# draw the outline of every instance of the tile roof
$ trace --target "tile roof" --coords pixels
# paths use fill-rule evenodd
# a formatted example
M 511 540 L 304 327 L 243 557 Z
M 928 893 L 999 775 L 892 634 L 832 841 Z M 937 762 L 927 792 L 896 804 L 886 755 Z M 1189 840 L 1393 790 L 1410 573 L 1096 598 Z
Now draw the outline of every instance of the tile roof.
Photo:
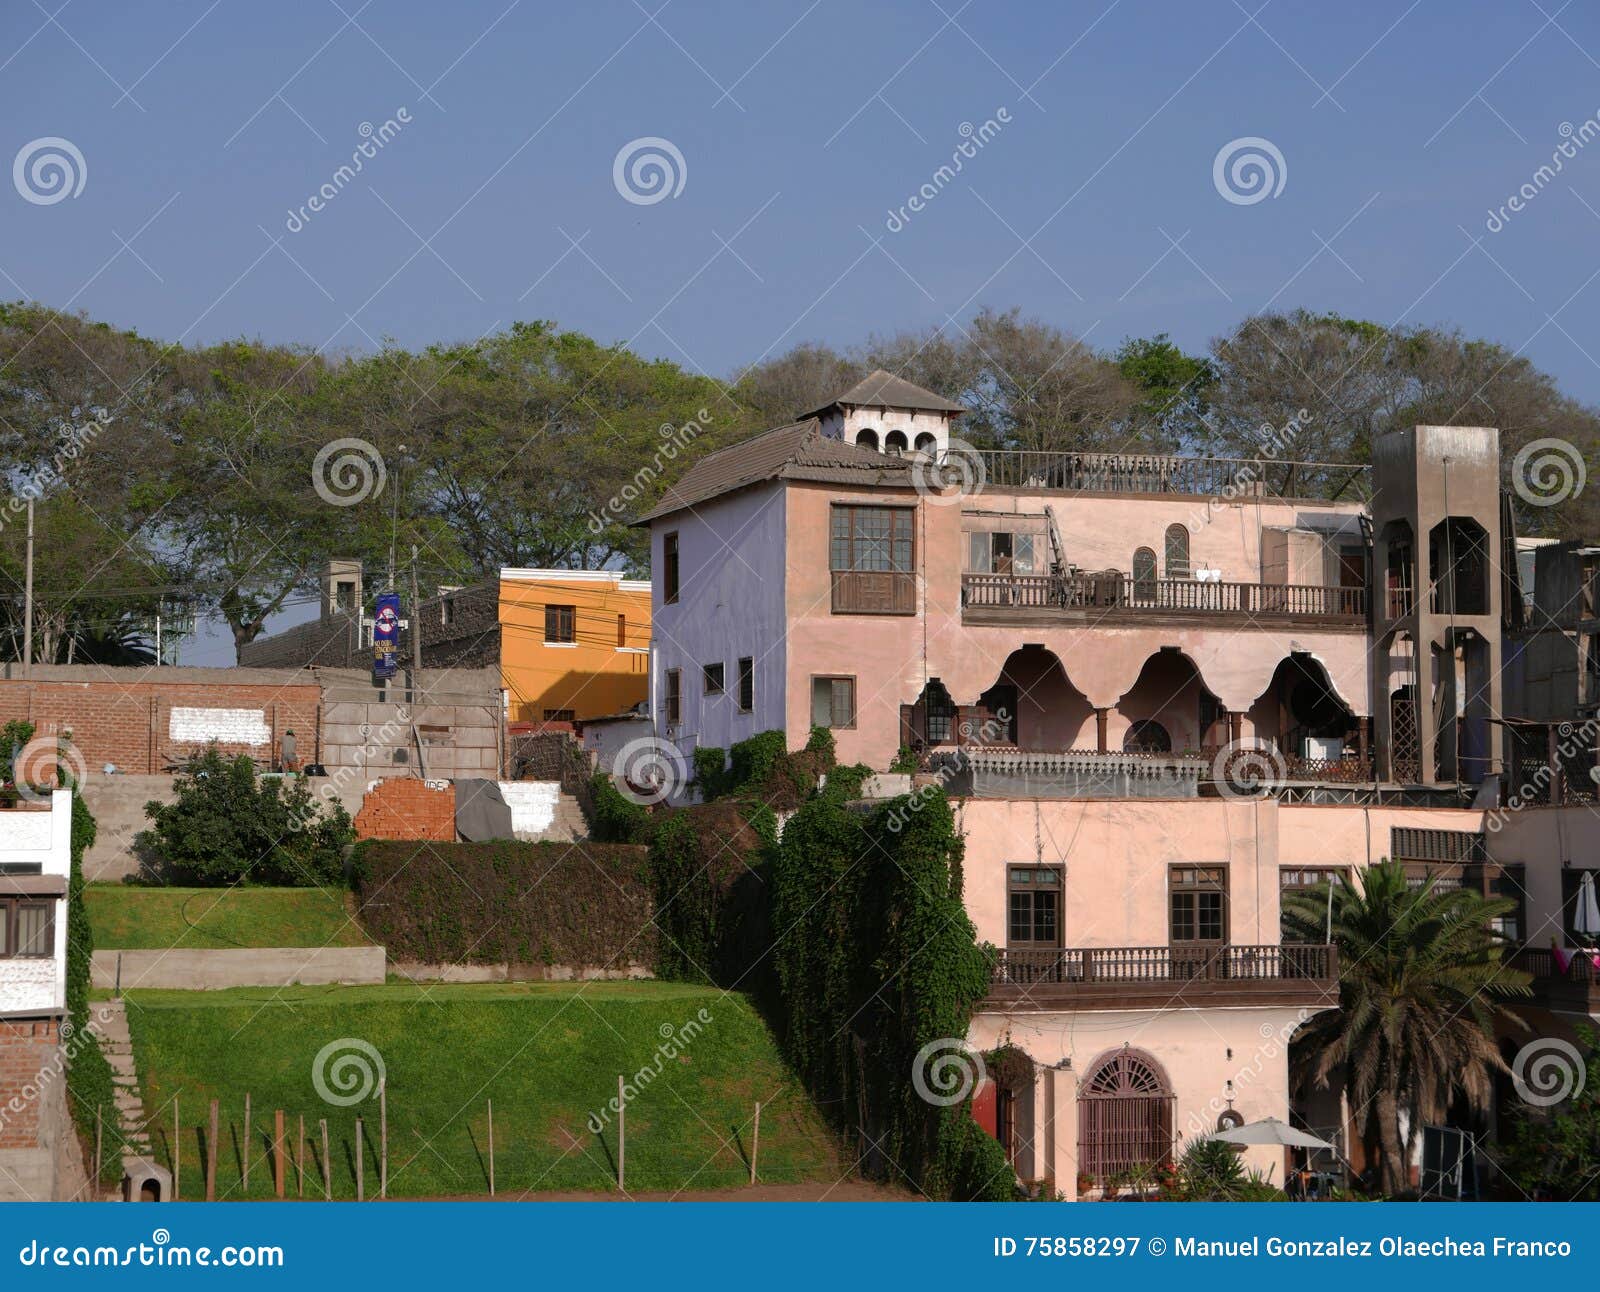
M 840 404 L 873 407 L 880 406 L 907 409 L 962 413 L 967 410 L 961 405 L 882 369 L 877 369 L 848 390 L 816 409 L 810 410 L 802 416 L 811 416 Z
M 911 462 L 823 436 L 818 419 L 809 418 L 766 432 L 701 458 L 665 493 L 655 506 L 632 523 L 639 525 L 739 489 L 777 479 L 800 480 L 857 485 L 911 485 Z

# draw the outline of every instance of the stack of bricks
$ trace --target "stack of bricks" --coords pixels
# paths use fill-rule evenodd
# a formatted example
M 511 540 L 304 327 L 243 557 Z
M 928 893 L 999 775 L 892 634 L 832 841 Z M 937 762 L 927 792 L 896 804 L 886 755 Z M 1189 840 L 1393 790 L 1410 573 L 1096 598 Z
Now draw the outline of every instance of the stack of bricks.
M 0 1149 L 31 1149 L 39 1146 L 41 1128 L 42 1084 L 57 1077 L 55 1055 L 59 1037 L 56 1020 L 0 1021 Z
M 275 743 L 285 729 L 296 731 L 298 755 L 303 763 L 315 760 L 321 690 L 315 682 L 281 685 L 266 683 L 241 684 L 195 678 L 178 681 L 128 681 L 0 680 L 0 725 L 17 718 L 32 723 L 40 737 L 58 736 L 68 731 L 91 772 L 97 772 L 108 762 L 127 774 L 153 774 L 205 748 L 202 742 L 174 740 L 169 731 L 173 708 L 259 710 Z M 244 753 L 265 761 L 277 758 L 277 745 L 226 743 L 218 746 L 225 755 Z
M 381 781 L 367 793 L 354 823 L 358 838 L 367 839 L 455 841 L 455 821 L 455 790 L 453 784 L 436 790 L 416 778 L 390 778 Z

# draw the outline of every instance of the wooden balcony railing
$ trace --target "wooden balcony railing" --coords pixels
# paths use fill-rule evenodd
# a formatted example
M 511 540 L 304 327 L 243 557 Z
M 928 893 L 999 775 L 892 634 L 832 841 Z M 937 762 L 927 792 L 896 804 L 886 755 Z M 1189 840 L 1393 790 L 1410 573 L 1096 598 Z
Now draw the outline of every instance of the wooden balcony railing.
M 1565 972 L 1561 968 L 1553 950 L 1528 947 L 1516 951 L 1510 958 L 1510 965 L 1532 975 L 1531 987 L 1539 1003 L 1558 1010 L 1591 1014 L 1600 1013 L 1600 967 L 1596 967 L 1594 955 L 1586 952 L 1573 952 Z
M 1135 579 L 1118 572 L 1059 575 L 1013 575 L 966 573 L 961 577 L 964 608 L 1055 608 L 1102 612 L 1232 616 L 1259 619 L 1322 619 L 1360 622 L 1366 615 L 1366 589 L 1357 587 L 1202 581 L 1194 579 Z
M 1370 472 L 1366 465 L 1292 462 L 1119 453 L 1083 453 L 1025 450 L 977 450 L 987 487 L 1064 491 L 1237 497 L 1338 497 Z
M 916 613 L 916 593 L 915 576 L 909 572 L 889 571 L 836 571 L 832 571 L 832 612 L 837 613 L 895 615 L 911 615 Z
M 1337 950 L 1330 945 L 1286 944 L 1092 948 L 1049 950 L 1000 950 L 989 994 L 998 1002 L 1025 1002 L 1038 1008 L 1071 1004 L 1110 1007 L 1191 1000 L 1195 998 L 1299 1001 L 1313 999 L 1331 1003 L 1335 995 L 1338 975 Z

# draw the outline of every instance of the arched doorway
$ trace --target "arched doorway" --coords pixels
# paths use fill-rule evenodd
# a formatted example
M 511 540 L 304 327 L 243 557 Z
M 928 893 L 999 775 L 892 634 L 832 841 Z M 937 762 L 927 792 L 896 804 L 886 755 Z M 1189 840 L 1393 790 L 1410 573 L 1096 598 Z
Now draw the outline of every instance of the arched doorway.
M 855 440 L 856 446 L 878 452 L 879 446 L 879 440 L 876 430 L 871 428 L 864 428 L 858 431 Z
M 1166 752 L 1198 751 L 1223 745 L 1228 739 L 1224 705 L 1206 684 L 1194 662 L 1177 647 L 1163 647 L 1147 658 L 1133 686 L 1119 698 L 1116 710 L 1118 729 L 1113 729 L 1109 737 L 1131 750 L 1130 740 L 1143 740 L 1137 733 L 1165 733 Z
M 1080 1171 L 1101 1180 L 1120 1174 L 1158 1167 L 1172 1158 L 1174 1093 L 1160 1064 L 1149 1054 L 1126 1046 L 1097 1059 L 1091 1066 L 1078 1094 Z
M 1063 751 L 1083 746 L 1086 729 L 1090 746 L 1093 742 L 1093 709 L 1084 695 L 1072 684 L 1058 655 L 1041 645 L 1030 643 L 1010 653 L 994 683 L 978 697 L 978 704 L 997 720 L 999 739 L 989 739 L 986 743 L 1011 743 L 1023 749 Z
M 1326 667 L 1310 653 L 1294 651 L 1279 663 L 1266 690 L 1253 703 L 1248 715 L 1257 734 L 1274 742 L 1292 770 L 1317 777 L 1331 774 L 1350 779 L 1365 779 L 1370 774 L 1359 757 L 1362 750 L 1361 723 L 1334 685 Z

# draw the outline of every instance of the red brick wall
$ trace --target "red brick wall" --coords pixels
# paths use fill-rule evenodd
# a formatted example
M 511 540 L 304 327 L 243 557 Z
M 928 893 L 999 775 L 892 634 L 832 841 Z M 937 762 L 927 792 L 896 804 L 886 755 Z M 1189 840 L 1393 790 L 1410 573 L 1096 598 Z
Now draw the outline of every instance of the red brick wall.
M 455 841 L 455 790 L 453 785 L 443 789 L 433 789 L 417 778 L 387 778 L 367 792 L 354 824 L 358 837 L 364 839 L 417 840 Z
M 78 681 L 4 679 L 0 681 L 0 725 L 15 718 L 32 722 L 40 735 L 55 735 L 68 728 L 92 775 L 110 761 L 127 774 L 159 773 L 204 746 L 191 742 L 176 742 L 168 735 L 170 711 L 175 707 L 260 709 L 272 734 L 272 746 L 220 745 L 225 754 L 246 753 L 260 759 L 276 759 L 278 738 L 286 728 L 296 731 L 297 755 L 303 765 L 317 760 L 321 689 L 316 683 L 277 685 L 195 681 Z
M 58 1039 L 57 1024 L 54 1020 L 12 1022 L 0 1021 L 0 1149 L 33 1148 L 39 1145 L 41 1101 L 39 1088 L 41 1079 L 52 1079 L 49 1074 L 54 1062 Z

